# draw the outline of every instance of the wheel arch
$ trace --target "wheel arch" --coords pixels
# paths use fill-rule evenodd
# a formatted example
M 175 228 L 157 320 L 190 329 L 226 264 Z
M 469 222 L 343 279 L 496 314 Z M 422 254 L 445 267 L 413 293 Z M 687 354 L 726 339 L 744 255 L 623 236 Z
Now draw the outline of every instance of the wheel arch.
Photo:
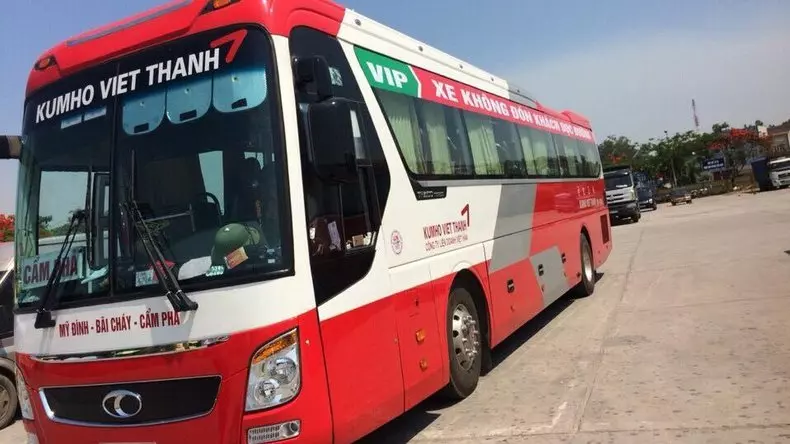
M 482 330 L 485 335 L 485 342 L 486 348 L 491 349 L 491 313 L 490 308 L 482 282 L 474 272 L 466 267 L 457 271 L 450 288 L 450 291 L 457 287 L 462 287 L 469 291 L 476 306 L 482 327 Z

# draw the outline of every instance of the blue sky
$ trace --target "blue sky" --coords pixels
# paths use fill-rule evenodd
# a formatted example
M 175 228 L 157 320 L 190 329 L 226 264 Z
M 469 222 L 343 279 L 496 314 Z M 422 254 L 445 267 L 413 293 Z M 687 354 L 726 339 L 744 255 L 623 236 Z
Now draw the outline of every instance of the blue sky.
M 690 100 L 696 98 L 702 127 L 724 120 L 739 126 L 759 118 L 771 124 L 790 119 L 790 46 L 790 3 L 786 0 L 763 0 L 756 2 L 737 0 L 663 0 L 655 3 L 638 0 L 565 0 L 558 2 L 523 0 L 500 0 L 489 2 L 466 0 L 403 0 L 396 2 L 346 1 L 344 5 L 490 71 L 507 78 L 530 90 L 540 101 L 559 109 L 573 109 L 591 118 L 598 139 L 617 132 L 640 140 L 692 128 Z M 0 17 L 0 35 L 4 43 L 0 46 L 0 99 L 0 133 L 19 133 L 26 77 L 35 59 L 51 45 L 77 33 L 159 4 L 164 0 L 81 0 L 75 3 L 56 0 L 7 1 Z M 16 165 L 8 161 L 0 161 L 0 213 L 13 212 Z

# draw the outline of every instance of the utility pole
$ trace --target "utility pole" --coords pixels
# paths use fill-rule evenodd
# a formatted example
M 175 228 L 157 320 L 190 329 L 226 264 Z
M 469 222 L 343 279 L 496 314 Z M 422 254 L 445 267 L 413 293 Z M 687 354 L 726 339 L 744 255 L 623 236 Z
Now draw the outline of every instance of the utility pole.
M 664 129 L 665 137 L 665 142 L 671 153 L 670 162 L 673 184 L 673 188 L 677 188 L 677 180 L 675 168 L 675 146 L 670 146 L 669 141 L 668 131 Z

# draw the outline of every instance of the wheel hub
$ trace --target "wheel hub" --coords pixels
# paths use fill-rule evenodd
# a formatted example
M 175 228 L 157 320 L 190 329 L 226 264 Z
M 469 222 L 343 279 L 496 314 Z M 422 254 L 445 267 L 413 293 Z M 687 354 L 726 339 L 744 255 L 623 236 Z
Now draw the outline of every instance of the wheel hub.
M 478 323 L 469 312 L 468 308 L 462 304 L 458 304 L 453 311 L 452 323 L 453 343 L 455 357 L 460 367 L 467 371 L 471 369 L 480 352 L 480 339 Z

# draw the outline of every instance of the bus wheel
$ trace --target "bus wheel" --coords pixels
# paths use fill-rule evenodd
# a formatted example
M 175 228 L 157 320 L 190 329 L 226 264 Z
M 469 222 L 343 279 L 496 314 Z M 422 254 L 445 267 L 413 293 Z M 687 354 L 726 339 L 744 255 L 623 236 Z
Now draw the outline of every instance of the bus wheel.
M 582 233 L 580 236 L 581 260 L 581 281 L 576 288 L 576 292 L 579 296 L 584 297 L 592 295 L 594 291 L 596 276 L 596 272 L 593 259 L 592 249 L 586 236 Z
M 0 375 L 0 429 L 7 427 L 15 418 L 17 412 L 18 402 L 17 392 L 14 383 L 9 378 L 4 375 Z
M 448 304 L 447 319 L 447 331 L 450 371 L 450 383 L 445 387 L 444 395 L 451 399 L 458 400 L 466 398 L 476 389 L 481 371 L 481 364 L 483 355 L 479 316 L 471 294 L 464 287 L 456 287 L 451 292 Z

